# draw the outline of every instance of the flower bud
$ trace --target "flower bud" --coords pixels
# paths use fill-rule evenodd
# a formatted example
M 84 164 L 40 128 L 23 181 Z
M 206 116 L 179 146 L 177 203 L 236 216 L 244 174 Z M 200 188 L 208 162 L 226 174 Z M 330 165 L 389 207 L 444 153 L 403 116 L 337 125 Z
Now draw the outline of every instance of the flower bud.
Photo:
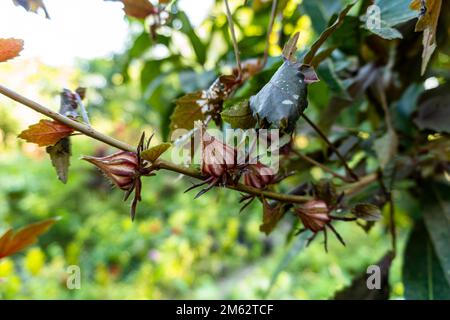
M 275 176 L 273 169 L 259 162 L 255 164 L 249 164 L 245 169 L 243 173 L 244 185 L 251 186 L 259 189 L 263 189 L 272 182 Z
M 86 156 L 82 158 L 98 167 L 116 186 L 123 190 L 128 191 L 133 185 L 139 165 L 138 159 L 136 154 L 132 152 L 121 151 L 105 157 L 96 157 Z
M 235 149 L 228 145 L 221 142 L 215 138 L 205 133 L 202 140 L 202 147 L 201 166 L 202 174 L 211 176 L 216 177 L 220 177 L 224 175 L 228 170 L 236 167 L 236 161 L 235 161 L 237 153 Z
M 296 212 L 303 224 L 305 228 L 310 230 L 316 233 L 323 230 L 327 224 L 331 221 L 331 217 L 329 215 L 329 210 L 326 203 L 321 200 L 312 200 L 307 202 L 300 207 L 296 209 Z

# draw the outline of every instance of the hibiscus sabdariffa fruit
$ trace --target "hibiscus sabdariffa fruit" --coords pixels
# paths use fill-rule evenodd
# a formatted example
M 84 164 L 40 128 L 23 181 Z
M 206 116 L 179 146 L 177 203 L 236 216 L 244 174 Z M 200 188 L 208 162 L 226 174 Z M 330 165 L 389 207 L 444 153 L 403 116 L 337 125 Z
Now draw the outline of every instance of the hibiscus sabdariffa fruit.
M 297 235 L 309 229 L 313 234 L 308 240 L 308 244 L 316 237 L 317 233 L 322 232 L 324 233 L 324 246 L 326 251 L 328 251 L 327 244 L 327 229 L 330 229 L 336 236 L 339 241 L 345 246 L 345 243 L 343 239 L 336 230 L 331 223 L 333 219 L 334 220 L 341 220 L 345 221 L 350 220 L 354 220 L 354 218 L 348 218 L 332 216 L 330 213 L 331 209 L 324 200 L 310 200 L 302 205 L 295 208 L 295 212 L 298 217 L 301 221 L 304 227 L 297 232 Z
M 209 134 L 202 128 L 201 135 L 201 155 L 200 157 L 201 173 L 205 178 L 205 180 L 198 184 L 196 184 L 186 190 L 186 192 L 202 185 L 208 184 L 206 188 L 203 189 L 194 197 L 197 198 L 205 193 L 215 186 L 224 186 L 228 184 L 236 184 L 240 174 L 240 170 L 237 164 L 237 150 Z
M 264 189 L 275 180 L 275 173 L 273 169 L 259 162 L 255 164 L 249 164 L 244 168 L 242 173 L 243 181 L 245 185 L 260 189 Z
M 125 192 L 125 202 L 134 191 L 134 198 L 132 202 L 130 214 L 133 221 L 135 217 L 137 204 L 141 199 L 142 184 L 141 179 L 142 176 L 153 176 L 156 169 L 149 161 L 143 159 L 141 156 L 144 150 L 148 150 L 153 134 L 145 143 L 145 134 L 143 133 L 139 142 L 136 152 L 124 151 L 120 151 L 108 156 L 100 157 L 84 156 L 82 159 L 91 163 L 101 170 L 101 172 L 109 178 L 113 184 Z

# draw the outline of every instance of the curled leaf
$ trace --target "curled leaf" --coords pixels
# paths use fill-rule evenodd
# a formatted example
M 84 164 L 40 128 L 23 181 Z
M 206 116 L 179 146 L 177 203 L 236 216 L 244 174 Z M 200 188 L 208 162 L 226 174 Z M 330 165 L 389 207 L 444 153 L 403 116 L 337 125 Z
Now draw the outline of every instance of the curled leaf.
M 272 206 L 264 199 L 263 200 L 263 222 L 260 226 L 260 231 L 265 233 L 267 235 L 271 233 L 284 215 L 286 211 L 283 205 L 279 204 Z
M 63 138 L 67 137 L 73 133 L 74 129 L 66 125 L 56 121 L 45 120 L 41 120 L 39 123 L 32 125 L 27 129 L 22 132 L 19 137 L 31 143 L 35 143 L 41 146 L 49 146 L 54 145 Z
M 50 19 L 50 17 L 43 0 L 13 0 L 13 1 L 16 6 L 20 6 L 22 7 L 29 12 L 38 13 L 40 9 L 42 9 L 47 19 Z
M 66 137 L 57 142 L 54 146 L 47 146 L 46 150 L 50 157 L 52 164 L 55 168 L 58 177 L 61 182 L 67 183 L 69 166 L 70 166 L 71 146 L 70 138 Z
M 158 159 L 161 155 L 171 147 L 171 143 L 162 143 L 160 144 L 155 146 L 149 149 L 144 151 L 141 153 L 141 157 L 145 160 L 152 162 L 153 162 Z
M 24 42 L 20 39 L 8 38 L 9 39 L 0 38 L 0 62 L 4 62 L 8 60 L 12 59 L 18 56 L 23 49 Z
M 426 68 L 431 58 L 431 57 L 437 46 L 436 43 L 436 34 L 437 26 L 442 4 L 442 0 L 426 0 L 422 1 L 418 0 L 414 0 L 411 4 L 410 7 L 415 10 L 420 10 L 424 13 L 420 15 L 415 28 L 416 32 L 423 32 L 423 40 L 422 67 L 421 71 L 422 75 L 426 72 Z M 422 7 L 423 3 L 426 6 Z
M 275 128 L 279 128 L 288 132 L 292 132 L 298 119 L 306 108 L 308 104 L 307 99 L 307 83 L 304 76 L 300 71 L 301 64 L 291 62 L 286 60 L 275 73 L 267 84 L 255 95 L 250 98 L 250 107 L 254 116 L 261 121 L 266 121 Z
M 361 204 L 358 204 L 354 206 L 351 210 L 352 214 L 353 214 L 357 217 L 366 221 L 376 221 L 380 220 L 381 216 L 381 212 L 379 208 L 372 204 L 365 203 Z

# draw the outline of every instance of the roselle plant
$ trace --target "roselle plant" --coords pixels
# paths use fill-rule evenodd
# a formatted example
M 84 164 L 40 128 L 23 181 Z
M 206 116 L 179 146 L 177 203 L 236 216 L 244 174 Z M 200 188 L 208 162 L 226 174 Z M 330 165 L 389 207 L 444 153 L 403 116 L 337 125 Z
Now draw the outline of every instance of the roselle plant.
M 268 235 L 289 215 L 294 217 L 289 238 L 296 237 L 296 249 L 308 244 L 319 234 L 323 234 L 324 248 L 328 252 L 329 230 L 344 247 L 346 243 L 335 226 L 340 221 L 369 232 L 375 223 L 384 224 L 392 246 L 378 265 L 383 271 L 383 282 L 387 291 L 390 264 L 398 254 L 404 255 L 403 276 L 407 298 L 450 298 L 450 229 L 448 212 L 450 143 L 449 68 L 450 2 L 440 0 L 402 0 L 393 2 L 385 0 L 325 1 L 327 8 L 319 1 L 242 1 L 235 11 L 249 9 L 264 22 L 261 50 L 250 45 L 241 23 L 237 24 L 228 0 L 216 1 L 227 21 L 225 30 L 213 23 L 207 41 L 198 36 L 175 1 L 123 1 L 125 14 L 143 21 L 147 29 L 139 37 L 127 64 L 137 57 L 136 50 L 158 44 L 168 46 L 174 41 L 160 29 L 185 33 L 191 44 L 197 67 L 206 68 L 208 47 L 217 33 L 225 34 L 225 43 L 236 62 L 230 62 L 226 54 L 219 58 L 228 68 L 216 68 L 214 77 L 204 86 L 187 92 L 179 89 L 175 99 L 160 107 L 162 144 L 154 144 L 142 134 L 140 141 L 131 145 L 99 132 L 91 125 L 84 100 L 88 101 L 90 89 L 64 90 L 61 94 L 61 105 L 58 113 L 1 85 L 0 93 L 48 117 L 24 130 L 19 137 L 46 149 L 61 181 L 67 182 L 72 139 L 84 135 L 117 149 L 114 153 L 100 157 L 86 155 L 83 159 L 98 167 L 115 186 L 124 191 L 125 200 L 132 196 L 131 219 L 135 219 L 141 195 L 146 192 L 141 180 L 165 171 L 172 171 L 196 181 L 186 192 L 202 186 L 193 199 L 220 187 L 241 193 L 242 212 L 254 200 L 261 202 L 262 218 L 260 230 Z M 165 95 L 170 82 L 169 75 L 182 73 L 180 57 L 174 55 L 162 61 L 151 60 L 142 68 L 141 81 L 149 103 Z M 268 139 L 267 149 L 278 156 L 279 166 L 275 169 L 265 162 L 262 155 L 253 153 L 253 146 L 222 139 L 209 133 L 211 128 L 221 131 L 231 128 L 245 132 L 251 130 L 257 135 L 265 130 L 276 130 L 278 139 Z M 401 253 L 397 243 L 396 194 L 401 188 L 420 200 L 420 217 L 414 217 L 414 231 Z M 311 28 L 318 37 L 304 49 L 298 50 L 298 44 L 303 35 L 292 26 L 305 14 L 314 17 Z M 24 43 L 16 39 L 0 39 L 0 61 L 5 61 L 18 55 Z M 200 152 L 199 162 L 186 164 L 168 160 L 173 149 L 179 145 L 193 152 Z M 387 298 L 390 294 L 369 295 L 366 289 L 357 297 L 351 295 L 365 284 L 357 278 L 349 289 L 340 292 L 335 298 Z M 300 148 L 298 141 L 306 133 L 320 140 L 316 149 Z M 413 272 L 426 273 L 431 270 L 435 273 L 431 279 L 414 279 Z M 320 170 L 322 179 L 308 173 L 313 168 Z M 437 82 L 434 89 L 423 85 L 425 80 Z M 427 263 L 415 259 L 422 254 L 428 257 Z M 162 64 L 168 64 L 169 72 L 163 71 Z M 163 85 L 153 88 L 157 78 Z M 417 243 L 419 238 L 431 245 Z M 273 52 L 280 48 L 280 55 Z

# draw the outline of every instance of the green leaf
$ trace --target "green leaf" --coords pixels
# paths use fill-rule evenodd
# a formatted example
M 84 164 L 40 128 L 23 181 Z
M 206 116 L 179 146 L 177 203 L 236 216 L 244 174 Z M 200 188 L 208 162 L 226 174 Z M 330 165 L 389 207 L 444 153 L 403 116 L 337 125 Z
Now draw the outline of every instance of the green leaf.
M 380 28 L 378 28 L 370 29 L 371 32 L 375 34 L 384 39 L 390 40 L 397 39 L 402 39 L 403 37 L 401 33 L 396 29 L 388 26 L 385 22 L 381 21 L 380 24 Z
M 376 206 L 372 204 L 364 203 L 360 204 L 358 204 L 354 206 L 351 210 L 352 214 L 361 219 L 368 221 L 378 221 L 381 217 L 381 213 L 380 209 Z
M 182 26 L 180 31 L 184 33 L 188 38 L 191 43 L 196 56 L 199 63 L 203 65 L 206 60 L 206 46 L 201 40 L 196 33 L 190 22 L 188 17 L 183 11 L 179 11 L 176 15 L 181 22 Z
M 145 52 L 145 51 L 151 47 L 152 43 L 150 38 L 150 34 L 144 31 L 135 39 L 133 44 L 131 48 L 129 49 L 128 54 L 130 60 L 133 59 L 141 57 Z
M 335 22 L 324 31 L 320 36 L 318 40 L 316 40 L 304 58 L 304 63 L 310 65 L 314 58 L 320 48 L 330 36 L 334 33 L 336 29 L 340 27 L 344 20 L 344 19 L 352 7 L 353 7 L 354 3 L 347 5 L 344 9 L 339 15 Z
M 450 212 L 448 208 L 449 205 L 448 200 L 443 198 L 442 194 L 447 195 L 447 199 L 450 195 L 450 187 L 435 183 L 433 183 L 428 185 L 429 189 L 428 195 L 428 199 L 424 200 L 424 221 L 427 228 L 434 247 L 434 249 L 444 272 L 448 284 L 450 285 L 450 254 L 449 250 L 450 240 Z
M 153 162 L 158 159 L 161 155 L 171 147 L 171 143 L 163 143 L 144 151 L 141 153 L 141 157 L 145 160 L 152 162 Z
M 252 128 L 255 126 L 256 122 L 252 115 L 252 112 L 249 105 L 249 101 L 245 100 L 224 110 L 221 114 L 223 120 L 231 125 L 232 128 L 237 129 L 235 128 L 246 129 Z
M 57 175 L 60 181 L 67 184 L 69 165 L 70 167 L 71 145 L 70 138 L 66 137 L 57 142 L 54 146 L 48 146 L 45 151 L 49 154 L 52 164 L 56 170 Z
M 433 247 L 423 221 L 417 221 L 407 243 L 404 255 L 403 272 L 403 281 L 405 288 L 405 295 L 406 299 L 419 300 L 450 299 L 450 287 L 445 278 L 444 272 L 440 264 Z
M 377 155 L 380 167 L 385 168 L 388 163 L 393 159 L 396 154 L 398 146 L 398 138 L 396 134 L 393 130 L 389 130 L 386 134 L 374 141 L 374 149 Z
M 352 100 L 347 90 L 342 82 L 336 74 L 334 65 L 331 59 L 327 59 L 322 63 L 319 66 L 317 71 L 320 77 L 323 81 L 327 83 L 328 87 L 332 92 L 336 96 L 348 100 Z
M 303 9 L 307 15 L 311 18 L 311 22 L 314 30 L 319 35 L 327 26 L 327 21 L 325 9 L 321 1 L 313 0 L 303 0 L 301 6 L 302 4 Z
M 369 28 L 367 23 L 368 19 L 378 18 L 374 16 L 372 17 L 367 14 L 374 14 L 374 12 L 369 12 L 365 15 L 360 18 L 364 23 L 363 27 L 368 30 L 377 35 L 385 39 L 392 40 L 390 39 L 402 38 L 401 34 L 398 30 L 393 27 L 417 17 L 417 13 L 410 9 L 409 6 L 411 0 L 398 0 L 394 1 L 390 0 L 378 0 L 373 4 L 380 8 L 379 17 L 381 19 L 379 28 Z
M 347 16 L 344 20 L 341 26 L 331 35 L 329 43 L 339 48 L 339 50 L 347 54 L 359 54 L 360 46 L 362 38 L 360 24 L 360 18 L 353 16 Z
M 269 286 L 264 295 L 264 297 L 267 297 L 275 284 L 278 278 L 282 271 L 286 269 L 290 263 L 305 247 L 309 238 L 312 236 L 312 231 L 307 230 L 295 238 L 289 249 L 280 261 L 273 273 L 270 282 Z

